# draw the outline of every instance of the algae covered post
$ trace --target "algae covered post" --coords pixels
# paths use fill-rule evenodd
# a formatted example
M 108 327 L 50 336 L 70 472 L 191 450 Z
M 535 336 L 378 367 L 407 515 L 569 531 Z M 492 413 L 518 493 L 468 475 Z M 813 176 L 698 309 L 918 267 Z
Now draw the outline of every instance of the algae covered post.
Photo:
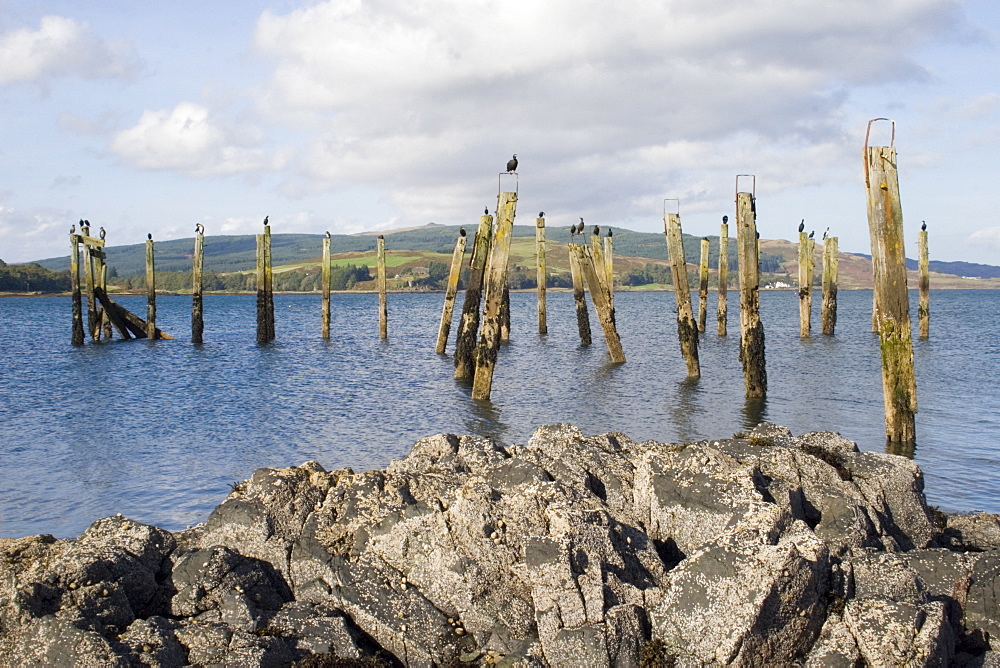
M 466 232 L 464 228 L 460 228 L 454 249 L 446 288 L 446 292 L 435 350 L 439 354 L 444 354 L 451 326 L 454 304 L 456 297 L 462 263 L 467 242 Z
M 918 234 L 918 252 L 919 286 L 918 318 L 919 328 L 919 339 L 924 340 L 929 339 L 929 266 L 928 235 L 924 221 Z
M 609 302 L 610 306 L 614 309 L 614 282 L 613 259 L 613 235 L 611 229 L 608 229 L 604 241 L 604 251 L 605 273 Z
M 708 286 L 709 280 L 709 261 L 710 243 L 708 237 L 701 239 L 700 246 L 699 281 L 699 299 L 698 332 L 704 332 L 706 328 L 707 320 Z
M 203 317 L 203 250 L 204 228 L 199 222 L 196 226 L 195 232 L 192 277 L 192 343 L 202 343 L 204 326 Z
M 745 393 L 748 398 L 765 397 L 767 388 L 764 330 L 759 313 L 759 244 L 756 226 L 755 197 L 753 192 L 738 192 L 736 197 L 737 244 L 740 291 L 741 336 L 739 357 L 743 367 L 745 383 Z
M 822 301 L 821 312 L 822 334 L 827 335 L 833 335 L 835 331 L 837 316 L 838 275 L 839 263 L 838 237 L 826 237 L 824 243 L 822 278 Z
M 257 343 L 265 343 L 275 339 L 275 331 L 273 297 L 273 286 L 271 260 L 270 227 L 268 223 L 268 216 L 264 218 L 264 233 L 256 236 L 257 247 L 256 264 L 257 299 Z
M 146 242 L 146 279 L 147 301 L 147 315 L 146 324 L 147 338 L 151 340 L 156 340 L 156 325 L 155 327 L 156 313 L 155 280 L 154 257 L 154 243 L 150 232 Z
M 717 322 L 718 326 L 717 331 L 718 336 L 727 336 L 727 290 L 729 261 L 728 252 L 729 231 L 728 222 L 728 216 L 723 216 L 720 231 L 718 261 L 718 289 L 717 293 L 718 307 Z
M 600 273 L 597 268 L 598 264 L 594 258 L 591 249 L 581 244 L 571 247 L 576 256 L 577 262 L 587 283 L 592 300 L 600 322 L 611 359 L 616 363 L 624 363 L 626 359 L 622 348 L 615 321 L 614 309 L 610 305 L 606 286 L 601 279 Z
M 326 339 L 330 339 L 330 330 L 331 308 L 330 300 L 331 294 L 331 253 L 330 249 L 331 237 L 330 232 L 327 231 L 322 241 L 321 292 L 322 290 L 321 311 L 321 338 Z
M 887 441 L 892 442 L 909 442 L 915 440 L 915 414 L 917 410 L 916 385 L 914 371 L 903 233 L 903 222 L 898 185 L 896 152 L 892 143 L 888 146 L 868 146 L 872 122 L 885 119 L 875 119 L 869 122 L 864 147 L 864 160 L 868 218 L 871 238 L 877 328 L 880 340 Z
M 581 267 L 575 249 L 578 244 L 571 242 L 568 247 L 570 268 L 579 337 L 582 345 L 591 345 L 592 337 L 589 320 L 589 314 L 586 301 Z M 575 228 L 571 226 L 571 239 L 575 234 Z
M 799 226 L 798 270 L 799 288 L 800 324 L 800 337 L 809 338 L 811 331 L 811 314 L 813 267 L 813 245 L 811 234 L 807 235 L 803 220 Z
M 379 316 L 379 335 L 381 339 L 387 339 L 387 307 L 386 284 L 385 243 L 383 235 L 379 235 L 377 239 L 377 284 Z
M 700 378 L 700 368 L 697 327 L 692 310 L 680 217 L 679 213 L 668 213 L 664 212 L 664 232 L 671 266 L 676 305 L 678 338 L 685 361 L 689 378 Z
M 546 292 L 547 284 L 545 244 L 545 225 L 544 212 L 540 212 L 536 222 L 536 243 L 537 281 L 537 302 L 538 334 L 547 334 Z
M 474 239 L 468 283 L 465 293 L 462 313 L 456 338 L 454 358 L 455 369 L 454 378 L 460 379 L 473 377 L 475 367 L 475 350 L 479 329 L 483 282 L 484 273 L 491 249 L 493 230 L 493 216 L 486 213 L 480 217 L 479 227 Z
M 83 345 L 85 338 L 82 316 L 82 300 L 79 271 L 80 245 L 80 236 L 75 233 L 75 226 L 70 235 L 71 248 L 70 257 L 71 298 L 72 312 L 72 330 L 71 341 L 72 345 Z

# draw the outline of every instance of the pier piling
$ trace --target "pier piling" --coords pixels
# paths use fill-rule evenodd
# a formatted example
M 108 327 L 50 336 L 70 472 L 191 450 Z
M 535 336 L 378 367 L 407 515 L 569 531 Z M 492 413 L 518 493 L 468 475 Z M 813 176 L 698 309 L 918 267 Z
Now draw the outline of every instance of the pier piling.
M 467 242 L 466 232 L 464 228 L 460 228 L 459 234 L 454 249 L 446 289 L 445 297 L 435 351 L 439 354 L 445 354 L 447 341 L 450 333 L 454 304 L 456 298 L 461 269 Z
M 605 274 L 609 303 L 612 309 L 614 308 L 614 278 L 613 255 L 613 235 L 611 229 L 607 229 L 607 234 L 604 238 L 604 252 Z
M 539 216 L 536 220 L 536 242 L 537 288 L 537 307 L 538 333 L 542 335 L 547 334 L 546 296 L 547 281 L 545 237 L 545 223 L 544 214 L 540 212 Z
M 765 354 L 764 330 L 759 314 L 759 245 L 755 215 L 755 198 L 753 192 L 737 192 L 736 209 L 738 265 L 740 288 L 741 337 L 739 357 L 743 367 L 746 397 L 766 397 L 767 381 Z
M 147 297 L 147 312 L 146 325 L 147 339 L 154 340 L 157 338 L 157 330 L 155 325 L 156 313 L 155 275 L 154 260 L 154 244 L 151 232 L 147 238 L 145 250 L 146 285 Z
M 82 299 L 80 281 L 80 247 L 80 236 L 71 232 L 70 237 L 71 246 L 70 257 L 70 267 L 72 314 L 72 328 L 71 343 L 76 346 L 83 345 L 85 338 L 82 316 Z
M 577 262 L 586 281 L 594 307 L 599 319 L 609 353 L 613 362 L 618 363 L 624 363 L 626 359 L 616 327 L 614 311 L 610 304 L 607 288 L 598 269 L 599 264 L 592 254 L 592 249 L 582 245 L 574 245 L 572 250 L 576 255 Z
M 454 360 L 455 368 L 454 378 L 458 379 L 471 378 L 475 371 L 475 350 L 478 338 L 484 273 L 489 258 L 493 234 L 493 216 L 485 213 L 480 219 L 478 229 L 474 238 L 472 255 L 470 261 L 470 271 L 455 346 Z
M 829 237 L 824 240 L 822 275 L 822 295 L 821 318 L 822 334 L 834 336 L 837 320 L 837 309 L 839 261 L 838 237 Z
M 800 224 L 798 258 L 798 265 L 800 320 L 800 337 L 807 338 L 811 335 L 811 313 L 813 270 L 813 241 L 804 230 L 804 222 Z
M 701 333 L 705 332 L 707 321 L 708 287 L 709 279 L 709 259 L 710 243 L 708 238 L 703 238 L 700 243 L 699 284 L 699 300 L 698 323 L 698 331 Z
M 192 314 L 191 318 L 192 334 L 192 343 L 201 344 L 203 340 L 204 323 L 203 316 L 203 255 L 204 227 L 200 223 L 196 225 L 194 243 L 192 279 Z
M 581 345 L 588 346 L 592 344 L 592 337 L 589 319 L 589 314 L 584 291 L 582 271 L 575 249 L 578 244 L 571 242 L 568 246 L 570 268 L 573 290 L 578 329 Z
M 729 259 L 728 254 L 729 229 L 728 224 L 728 216 L 723 216 L 720 230 L 718 263 L 717 320 L 717 336 L 727 336 L 727 299 Z
M 264 222 L 264 233 L 256 235 L 257 247 L 257 265 L 256 269 L 257 285 L 257 343 L 267 343 L 275 338 L 275 330 L 273 296 L 273 281 L 271 259 L 270 228 L 267 216 Z
M 918 233 L 918 258 L 919 280 L 918 320 L 919 330 L 919 339 L 924 340 L 929 339 L 929 266 L 928 235 L 925 221 Z
M 330 249 L 331 237 L 330 232 L 326 231 L 325 235 L 322 241 L 321 291 L 322 296 L 321 303 L 321 339 L 330 339 L 331 303 L 331 253 Z
M 692 378 L 700 377 L 700 364 L 698 350 L 698 339 L 697 326 L 692 310 L 686 260 L 683 245 L 683 238 L 679 213 L 664 213 L 664 232 L 671 266 L 676 305 L 678 338 L 687 369 L 687 377 Z
M 377 239 L 377 283 L 378 297 L 379 319 L 379 337 L 384 340 L 388 338 L 387 327 L 388 318 L 387 309 L 386 278 L 385 249 L 384 235 L 379 235 Z

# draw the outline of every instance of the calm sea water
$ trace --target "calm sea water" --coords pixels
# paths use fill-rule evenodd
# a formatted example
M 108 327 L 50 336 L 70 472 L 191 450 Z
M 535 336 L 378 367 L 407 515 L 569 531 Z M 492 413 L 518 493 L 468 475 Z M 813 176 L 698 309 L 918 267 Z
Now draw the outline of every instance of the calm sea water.
M 331 341 L 321 340 L 319 295 L 275 296 L 277 341 L 260 347 L 255 342 L 255 299 L 250 296 L 205 297 L 205 344 L 190 344 L 190 298 L 160 297 L 157 324 L 178 340 L 71 345 L 69 298 L 0 299 L 0 537 L 48 533 L 75 537 L 95 519 L 116 513 L 173 530 L 203 521 L 235 483 L 259 467 L 284 467 L 315 459 L 328 468 L 376 469 L 407 453 L 415 439 L 441 432 L 480 434 L 508 444 L 524 442 L 539 424 L 573 422 L 589 434 L 620 430 L 637 440 L 676 442 L 727 437 L 766 418 L 798 432 L 836 430 L 868 450 L 885 450 L 878 341 L 870 332 L 871 291 L 841 292 L 837 335 L 799 339 L 796 292 L 762 292 L 769 388 L 765 402 L 746 402 L 739 358 L 738 312 L 730 299 L 730 336 L 715 335 L 714 294 L 710 299 L 709 329 L 699 344 L 703 378 L 687 382 L 677 340 L 673 293 L 618 293 L 615 301 L 627 364 L 611 364 L 593 313 L 594 346 L 579 347 L 571 294 L 549 293 L 549 335 L 537 335 L 534 294 L 512 294 L 512 341 L 500 354 L 491 402 L 473 402 L 468 386 L 453 381 L 451 357 L 434 354 L 442 294 L 389 295 L 390 340 L 378 340 L 376 295 L 334 295 Z M 1000 511 L 1000 392 L 1000 291 L 933 291 L 931 340 L 914 342 L 920 408 L 914 457 L 925 471 L 928 501 L 946 509 Z M 123 298 L 121 304 L 144 314 L 145 298 Z M 818 330 L 818 292 L 813 326 Z

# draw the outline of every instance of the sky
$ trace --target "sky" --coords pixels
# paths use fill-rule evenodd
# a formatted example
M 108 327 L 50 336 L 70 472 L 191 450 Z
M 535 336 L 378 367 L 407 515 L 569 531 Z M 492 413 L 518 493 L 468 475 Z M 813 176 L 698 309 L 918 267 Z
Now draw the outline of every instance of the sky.
M 276 233 L 353 233 L 437 223 L 475 225 L 484 207 L 495 208 L 497 189 L 514 190 L 513 178 L 498 176 L 514 152 L 519 159 L 517 222 L 530 225 L 544 209 L 548 226 L 585 222 L 646 232 L 662 232 L 664 207 L 679 211 L 685 233 L 717 236 L 722 215 L 734 218 L 737 174 L 752 174 L 761 237 L 794 239 L 801 218 L 809 229 L 839 237 L 841 251 L 869 253 L 862 154 L 869 119 L 893 119 L 907 255 L 915 258 L 918 226 L 927 221 L 932 260 L 1000 263 L 1000 4 L 992 0 L 620 0 L 284 0 L 60 1 L 0 0 L 0 259 L 22 262 L 67 254 L 69 226 L 83 217 L 107 229 L 109 246 L 192 236 L 197 222 L 211 235 L 258 233 L 265 214 Z M 870 145 L 889 144 L 890 124 L 873 124 Z

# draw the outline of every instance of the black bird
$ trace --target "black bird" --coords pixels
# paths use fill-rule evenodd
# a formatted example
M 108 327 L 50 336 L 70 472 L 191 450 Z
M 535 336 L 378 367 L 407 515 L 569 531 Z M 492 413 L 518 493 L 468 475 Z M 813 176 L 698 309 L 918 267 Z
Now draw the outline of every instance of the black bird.
M 89 220 L 83 220 L 82 223 L 82 227 L 84 227 L 88 229 L 89 230 L 90 225 Z
M 607 237 L 612 237 L 613 235 L 612 230 L 609 228 L 607 232 Z
M 484 215 L 489 215 L 488 208 L 489 207 L 484 207 Z
M 577 227 L 577 234 L 581 234 L 583 233 L 585 228 L 584 221 L 582 217 L 579 218 L 580 222 Z
M 814 237 L 815 232 L 814 230 L 810 232 L 808 236 L 809 239 L 813 239 Z
M 465 237 L 466 235 L 466 231 L 464 227 L 461 227 L 459 231 L 459 233 L 461 237 Z
M 506 167 L 507 173 L 511 173 L 516 171 L 518 164 L 517 155 L 514 153 L 512 159 L 508 161 Z
M 544 218 L 544 211 L 540 211 L 538 215 L 539 218 Z
M 728 216 L 726 215 L 725 214 L 722 218 L 722 222 L 723 224 L 727 224 L 728 222 Z
M 263 222 L 263 225 L 267 226 L 269 224 L 268 219 L 269 221 L 269 216 L 266 215 Z
M 760 239 L 760 235 L 759 231 L 757 232 L 756 233 L 756 239 Z
M 825 240 L 828 238 L 830 229 L 828 226 L 824 232 L 822 239 Z
M 195 229 L 196 233 L 203 234 L 204 232 L 204 227 L 201 223 L 197 223 Z
M 104 239 L 106 235 L 106 231 L 102 226 L 99 230 L 99 238 Z
M 804 231 L 804 219 L 802 219 L 802 221 L 798 227 L 798 232 L 800 233 Z
M 326 231 L 325 234 L 327 239 L 331 238 L 331 233 L 328 231 Z
M 147 237 L 151 242 L 152 238 L 152 234 L 150 233 L 148 233 Z
M 573 237 L 577 234 L 576 227 L 575 225 L 571 225 L 569 229 L 571 237 L 572 238 Z
M 702 238 L 704 239 L 702 240 L 709 241 L 709 239 L 707 236 Z
M 599 236 L 600 230 L 599 226 L 595 225 L 593 228 L 593 235 L 598 236 Z
M 922 221 L 921 231 L 926 231 L 926 221 Z

